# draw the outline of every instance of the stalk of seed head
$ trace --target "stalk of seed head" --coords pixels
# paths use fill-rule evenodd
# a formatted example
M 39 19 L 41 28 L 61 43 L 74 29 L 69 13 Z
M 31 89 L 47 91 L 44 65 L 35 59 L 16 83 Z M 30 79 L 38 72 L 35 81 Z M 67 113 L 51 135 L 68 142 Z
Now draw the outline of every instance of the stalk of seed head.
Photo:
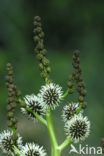
M 35 26 L 34 31 L 34 36 L 35 34 L 34 39 L 34 40 L 36 44 L 36 46 L 35 51 L 37 55 L 37 59 L 39 60 L 39 64 L 40 74 L 43 79 L 47 82 L 48 81 L 50 82 L 51 80 L 49 78 L 49 74 L 51 70 L 50 66 L 49 65 L 49 61 L 46 57 L 46 52 L 47 52 L 45 48 L 44 47 L 44 33 L 42 29 L 41 22 L 41 18 L 39 16 L 35 16 L 34 21 L 34 28 Z
M 20 92 L 17 90 L 15 84 L 14 86 L 14 81 L 13 70 L 12 65 L 9 63 L 8 63 L 6 68 L 7 70 L 6 82 L 6 86 L 8 90 L 8 95 L 7 106 L 7 110 L 8 114 L 7 112 L 8 127 L 9 127 L 13 130 L 14 134 L 13 138 L 14 140 L 15 142 L 16 140 L 16 134 L 17 124 L 17 120 L 14 115 L 16 107 L 16 105 L 18 102 L 18 100 L 17 100 L 20 95 Z

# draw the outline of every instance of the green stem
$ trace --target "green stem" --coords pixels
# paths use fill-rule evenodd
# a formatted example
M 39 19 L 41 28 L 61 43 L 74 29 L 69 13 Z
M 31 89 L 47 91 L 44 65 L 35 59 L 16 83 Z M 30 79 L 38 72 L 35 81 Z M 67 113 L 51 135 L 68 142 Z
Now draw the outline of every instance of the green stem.
M 16 131 L 15 127 L 12 127 L 13 135 L 17 134 L 16 133 Z
M 51 111 L 49 108 L 46 113 L 47 125 L 47 127 L 49 132 L 51 143 L 51 147 L 52 145 L 51 149 L 52 151 L 51 152 L 51 156 L 61 156 L 61 153 L 58 148 L 58 145 L 56 137 L 55 132 L 52 121 Z
M 79 108 L 77 109 L 76 114 L 79 114 L 82 109 L 82 105 L 80 104 Z
M 14 150 L 17 155 L 20 156 L 20 152 L 18 148 L 14 145 Z
M 41 122 L 46 126 L 47 126 L 47 121 L 39 115 L 29 108 L 27 106 L 25 109 L 30 112 L 33 113 L 34 116 Z
M 71 144 L 72 140 L 71 138 L 67 138 L 59 147 L 60 152 L 61 151 L 64 150 L 67 146 Z
M 61 99 L 62 101 L 67 95 L 68 97 L 69 91 L 69 87 L 64 94 Z
M 51 112 L 49 108 L 46 113 L 47 125 L 49 133 L 51 140 L 52 145 L 54 146 L 58 146 L 58 145 L 55 133 L 52 121 Z

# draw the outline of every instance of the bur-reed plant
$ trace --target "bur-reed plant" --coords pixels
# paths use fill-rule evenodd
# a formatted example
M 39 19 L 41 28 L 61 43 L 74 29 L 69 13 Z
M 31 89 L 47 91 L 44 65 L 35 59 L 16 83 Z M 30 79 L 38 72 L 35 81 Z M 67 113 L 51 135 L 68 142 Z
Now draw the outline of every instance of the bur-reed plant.
M 73 54 L 72 64 L 73 66 L 73 71 L 68 79 L 66 87 L 66 91 L 64 92 L 62 87 L 54 82 L 50 77 L 51 68 L 50 66 L 50 62 L 47 57 L 47 51 L 44 46 L 44 33 L 42 29 L 41 19 L 38 15 L 34 19 L 34 32 L 35 50 L 36 56 L 39 62 L 40 76 L 44 81 L 44 85 L 40 87 L 39 93 L 36 95 L 33 93 L 24 97 L 21 95 L 20 91 L 18 91 L 14 81 L 14 74 L 12 65 L 9 62 L 6 67 L 7 71 L 6 82 L 6 86 L 8 90 L 7 110 L 7 114 L 8 126 L 9 130 L 6 130 L 0 134 L 0 147 L 3 152 L 7 155 L 18 156 L 44 156 L 48 155 L 45 149 L 36 143 L 26 143 L 24 146 L 22 142 L 22 137 L 17 132 L 17 120 L 15 117 L 15 113 L 17 104 L 20 104 L 20 108 L 22 113 L 26 115 L 28 118 L 33 120 L 34 124 L 38 120 L 45 126 L 46 126 L 50 137 L 51 147 L 51 156 L 61 156 L 61 152 L 67 147 L 69 147 L 73 143 L 78 143 L 84 140 L 89 136 L 90 130 L 90 122 L 87 117 L 82 116 L 87 105 L 86 100 L 86 96 L 87 92 L 86 90 L 86 86 L 83 79 L 82 73 L 82 69 L 80 65 L 80 54 L 79 50 L 75 50 Z M 64 127 L 66 137 L 62 144 L 59 145 L 56 135 L 52 119 L 52 111 L 55 111 L 56 107 L 58 107 L 64 103 L 64 100 L 68 95 L 70 99 L 71 94 L 75 94 L 73 93 L 78 92 L 78 98 L 76 102 L 73 98 L 73 102 L 69 102 L 63 107 L 62 114 L 61 118 L 62 118 L 65 126 Z

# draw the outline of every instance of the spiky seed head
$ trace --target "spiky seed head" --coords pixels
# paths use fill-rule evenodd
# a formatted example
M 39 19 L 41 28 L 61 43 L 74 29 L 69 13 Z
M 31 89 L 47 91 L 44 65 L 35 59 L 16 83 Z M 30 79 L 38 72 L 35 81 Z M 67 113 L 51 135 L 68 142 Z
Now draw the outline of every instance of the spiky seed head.
M 39 96 L 41 97 L 43 106 L 47 108 L 46 109 L 50 107 L 51 109 L 55 109 L 58 105 L 61 100 L 63 94 L 62 87 L 60 87 L 60 86 L 53 83 L 49 83 L 51 84 L 46 84 L 46 85 L 41 87 L 40 94 Z
M 43 147 L 40 147 L 39 145 L 32 143 L 26 143 L 26 145 L 22 147 L 22 148 L 21 152 L 20 152 L 22 156 L 46 156 L 47 155 L 46 152 Z
M 14 147 L 13 136 L 13 132 L 7 130 L 3 132 L 0 134 L 0 148 L 3 152 L 4 153 L 10 155 L 15 156 Z M 22 139 L 18 133 L 17 138 L 15 142 L 15 146 L 19 149 L 21 149 L 22 145 Z
M 62 117 L 64 121 L 65 122 L 71 119 L 75 114 L 79 106 L 79 103 L 75 103 L 71 102 L 73 103 L 68 103 L 68 105 L 64 106 L 62 112 Z
M 66 122 L 65 127 L 65 131 L 67 136 L 69 137 L 69 136 L 73 139 L 74 143 L 79 143 L 77 142 L 81 141 L 85 140 L 88 136 L 90 132 L 90 120 L 89 122 L 87 117 L 83 117 L 80 113 L 79 115 L 75 115 L 70 121 Z
M 42 106 L 42 102 L 40 98 L 37 96 L 33 94 L 31 95 L 26 95 L 24 99 L 25 103 L 27 108 L 29 108 L 36 113 L 40 115 L 44 115 L 45 111 L 44 107 Z M 33 119 L 35 118 L 34 114 L 28 111 L 24 108 L 21 108 L 21 109 L 24 114 L 29 115 L 27 116 Z

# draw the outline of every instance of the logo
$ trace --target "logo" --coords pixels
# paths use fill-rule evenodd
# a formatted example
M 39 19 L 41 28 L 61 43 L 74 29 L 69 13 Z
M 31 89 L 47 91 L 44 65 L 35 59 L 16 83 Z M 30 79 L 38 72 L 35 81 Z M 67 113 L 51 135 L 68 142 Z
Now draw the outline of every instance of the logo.
M 79 148 L 77 150 L 76 147 L 72 144 L 71 143 L 71 148 L 69 153 L 73 153 L 73 152 L 77 154 L 86 154 L 90 155 L 94 154 L 92 155 L 97 154 L 101 155 L 102 153 L 102 147 L 92 147 L 94 146 L 91 147 L 87 145 L 85 146 L 81 146 L 83 145 L 79 144 Z

